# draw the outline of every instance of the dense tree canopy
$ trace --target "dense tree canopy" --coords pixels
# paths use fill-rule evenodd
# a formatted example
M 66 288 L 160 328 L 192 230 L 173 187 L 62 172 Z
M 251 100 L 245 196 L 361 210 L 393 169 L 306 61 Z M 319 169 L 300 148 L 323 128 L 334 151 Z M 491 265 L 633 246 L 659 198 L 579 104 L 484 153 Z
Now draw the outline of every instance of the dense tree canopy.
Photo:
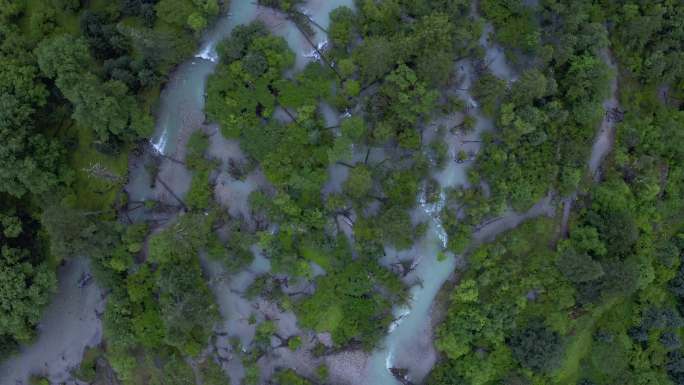
M 684 167 L 684 64 L 684 5 L 677 1 L 359 0 L 331 12 L 327 29 L 308 12 L 302 0 L 259 0 L 263 20 L 239 25 L 217 47 L 219 62 L 207 80 L 204 124 L 182 124 L 176 154 L 155 154 L 148 144 L 159 92 L 176 65 L 197 51 L 202 33 L 229 4 L 214 0 L 121 0 L 116 2 L 64 0 L 0 1 L 0 358 L 34 339 L 42 311 L 56 287 L 55 270 L 62 261 L 79 255 L 90 259 L 94 277 L 107 296 L 102 345 L 88 350 L 73 376 L 88 384 L 105 378 L 127 385 L 179 385 L 235 383 L 322 384 L 341 382 L 339 370 L 325 366 L 342 350 L 375 350 L 396 318 L 396 308 L 413 305 L 409 294 L 424 287 L 423 263 L 439 263 L 452 254 L 466 261 L 464 269 L 441 290 L 434 334 L 439 357 L 425 384 L 491 385 L 496 384 L 684 384 L 683 318 L 684 280 Z M 314 44 L 325 33 L 329 40 L 304 67 L 287 41 Z M 597 133 L 605 135 L 608 153 L 593 176 L 587 165 Z M 277 365 L 301 354 L 314 363 L 303 373 Z M 126 192 L 147 180 L 152 186 L 142 199 Z M 495 239 L 489 236 L 523 217 L 525 222 Z M 548 217 L 519 216 L 536 204 Z M 163 182 L 175 169 L 174 182 L 183 188 Z M 391 368 L 398 379 L 407 369 Z

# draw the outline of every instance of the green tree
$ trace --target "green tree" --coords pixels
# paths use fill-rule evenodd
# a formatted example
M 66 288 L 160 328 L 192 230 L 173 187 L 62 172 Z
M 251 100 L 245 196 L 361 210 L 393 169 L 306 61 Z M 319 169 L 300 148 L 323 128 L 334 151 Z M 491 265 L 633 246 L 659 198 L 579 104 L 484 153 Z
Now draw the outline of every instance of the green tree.
M 330 19 L 329 36 L 332 42 L 335 47 L 344 50 L 351 44 L 356 28 L 356 16 L 353 10 L 348 7 L 343 6 L 334 9 L 329 15 Z
M 17 59 L 0 55 L 0 139 L 3 143 L 0 153 L 0 191 L 19 197 L 28 192 L 39 194 L 46 192 L 60 181 L 58 174 L 63 149 L 56 141 L 47 138 L 40 130 L 35 121 L 37 111 L 45 105 L 47 93 L 45 86 L 37 80 L 37 68 L 29 63 L 23 63 Z
M 538 321 L 534 321 L 529 325 L 514 332 L 509 342 L 514 357 L 524 366 L 538 372 L 548 372 L 559 366 L 563 351 L 562 343 L 559 334 L 550 330 Z
M 31 264 L 28 251 L 3 245 L 1 252 L 2 260 L 0 264 L 0 306 L 3 310 L 0 320 L 0 335 L 7 336 L 17 341 L 28 342 L 33 335 L 33 327 L 39 322 L 42 310 L 48 303 L 50 294 L 55 290 L 56 280 L 54 273 L 45 262 L 35 265 Z
M 564 252 L 559 254 L 557 261 L 558 268 L 565 276 L 569 280 L 574 283 L 590 281 L 600 278 L 604 274 L 603 269 L 600 263 L 594 260 L 590 256 L 585 253 L 578 252 L 571 248 L 567 248 Z
M 73 118 L 84 127 L 91 129 L 98 134 L 99 140 L 106 142 L 113 137 L 124 139 L 133 139 L 150 134 L 153 126 L 151 117 L 141 110 L 134 97 L 130 94 L 125 84 L 116 80 L 111 80 L 103 82 L 95 75 L 87 70 L 91 60 L 84 40 L 66 35 L 62 35 L 50 39 L 44 40 L 36 50 L 41 71 L 47 76 L 55 78 L 56 84 L 65 96 L 74 106 Z
M 189 256 L 180 256 L 170 262 L 160 265 L 157 284 L 159 288 L 159 302 L 165 333 L 165 339 L 166 343 L 177 348 L 185 354 L 193 356 L 197 355 L 205 345 L 210 333 L 211 327 L 218 314 L 215 304 L 202 276 L 198 260 Z
M 353 142 L 357 143 L 363 139 L 366 133 L 366 126 L 364 121 L 362 117 L 357 116 L 353 116 L 345 119 L 341 122 L 341 129 L 343 136 L 347 137 L 353 141 Z
M 293 369 L 287 369 L 276 373 L 275 377 L 278 384 L 287 385 L 311 385 L 312 383 L 304 378 L 299 376 Z
M 15 215 L 14 209 L 4 210 L 0 224 L 0 288 L 0 335 L 3 341 L 7 343 L 8 349 L 1 349 L 5 355 L 9 353 L 10 347 L 15 345 L 19 342 L 26 343 L 33 337 L 35 325 L 40 321 L 42 310 L 47 304 L 50 296 L 56 287 L 56 280 L 54 271 L 44 259 L 40 252 L 37 236 L 32 231 L 35 225 L 29 221 L 20 219 L 26 214 Z
M 434 109 L 437 95 L 435 91 L 429 90 L 424 83 L 419 80 L 414 71 L 405 65 L 400 65 L 397 69 L 387 76 L 380 90 L 369 103 L 368 110 L 371 119 L 376 123 L 373 129 L 373 136 L 379 141 L 395 140 L 404 147 L 412 149 L 418 148 L 420 140 L 416 126 L 420 119 L 427 116 Z
M 453 70 L 453 64 L 456 45 L 454 39 L 455 36 L 454 25 L 446 14 L 436 11 L 422 18 L 413 26 L 414 30 L 409 39 L 409 43 L 412 59 L 416 62 L 415 66 L 418 77 L 422 80 L 431 85 L 441 86 L 445 84 Z
M 392 43 L 386 37 L 376 36 L 365 38 L 361 45 L 354 50 L 353 58 L 355 62 L 359 67 L 360 74 L 363 82 L 367 84 L 382 78 L 391 71 L 396 64 L 397 59 L 397 53 Z
M 371 170 L 366 165 L 359 164 L 351 170 L 349 176 L 345 182 L 343 187 L 346 194 L 348 194 L 353 200 L 361 200 L 369 194 L 373 185 L 373 178 Z
M 482 106 L 483 111 L 490 116 L 494 114 L 506 92 L 506 86 L 505 82 L 488 72 L 479 77 L 473 86 L 472 94 L 479 101 Z

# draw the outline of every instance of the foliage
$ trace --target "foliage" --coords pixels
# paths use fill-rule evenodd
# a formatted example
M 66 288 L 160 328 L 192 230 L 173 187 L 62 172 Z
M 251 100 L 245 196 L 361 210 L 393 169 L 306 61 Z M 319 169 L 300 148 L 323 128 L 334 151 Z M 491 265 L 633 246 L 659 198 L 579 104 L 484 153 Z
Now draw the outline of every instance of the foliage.
M 188 168 L 192 170 L 206 170 L 210 164 L 205 158 L 205 153 L 209 146 L 209 139 L 207 135 L 200 131 L 194 131 L 191 135 L 188 141 L 186 152 L 187 151 L 185 162 Z
M 539 26 L 533 27 L 523 42 L 506 34 L 527 33 L 516 27 L 518 22 L 533 25 L 530 8 L 520 4 L 499 4 L 485 1 L 482 6 L 487 16 L 492 18 L 497 30 L 496 36 L 510 45 L 516 45 L 534 55 L 530 58 L 521 56 L 517 59 L 538 63 L 537 68 L 524 71 L 512 85 L 504 88 L 504 82 L 487 72 L 477 80 L 473 92 L 483 106 L 484 113 L 496 115 L 499 130 L 493 135 L 485 137 L 484 155 L 478 158 L 476 168 L 479 175 L 491 183 L 495 196 L 506 198 L 515 209 L 524 211 L 546 194 L 551 185 L 565 194 L 574 190 L 580 181 L 589 153 L 589 144 L 594 137 L 601 118 L 601 102 L 606 97 L 611 72 L 599 53 L 608 44 L 605 39 L 594 40 L 597 33 L 606 31 L 597 23 L 586 29 L 580 24 L 591 16 L 591 5 L 583 3 L 579 9 L 572 9 L 553 3 L 547 4 L 548 10 L 543 15 L 542 31 L 546 34 L 540 35 Z M 554 23 L 560 18 L 573 19 L 567 24 Z M 559 56 L 550 61 L 546 51 Z M 558 41 L 568 41 L 568 45 L 558 46 Z M 535 48 L 526 45 L 531 42 Z
M 198 254 L 223 262 L 232 274 L 250 265 L 256 246 L 270 261 L 274 275 L 259 276 L 246 295 L 275 301 L 283 310 L 294 310 L 304 328 L 331 332 L 336 348 L 374 348 L 393 319 L 392 308 L 407 301 L 408 292 L 399 278 L 377 263 L 386 246 L 407 250 L 427 227 L 410 216 L 419 195 L 434 203 L 443 191 L 448 197 L 439 218 L 449 236 L 447 250 L 468 255 L 468 266 L 437 330 L 436 345 L 443 355 L 427 384 L 663 384 L 684 382 L 681 336 L 684 281 L 682 230 L 684 180 L 681 100 L 684 93 L 682 5 L 675 1 L 497 1 L 481 0 L 478 11 L 495 27 L 486 37 L 502 43 L 518 77 L 504 80 L 489 72 L 478 40 L 485 24 L 464 0 L 360 0 L 332 12 L 329 33 L 332 46 L 323 59 L 293 73 L 294 54 L 260 22 L 238 27 L 217 48 L 221 61 L 207 86 L 207 118 L 220 123 L 222 135 L 238 140 L 248 159 L 269 180 L 250 196 L 252 218 L 243 222 L 214 212 L 210 184 L 215 163 L 205 158 L 209 138 L 198 132 L 190 137 L 186 162 L 194 177 L 185 200 L 189 209 L 149 237 L 145 224 L 125 225 L 116 219 L 125 202 L 119 193 L 126 180 L 127 151 L 152 131 L 151 107 L 170 69 L 195 50 L 195 39 L 220 11 L 216 0 L 123 0 L 115 3 L 34 0 L 0 3 L 0 207 L 0 275 L 0 356 L 29 341 L 55 283 L 54 265 L 74 255 L 89 255 L 99 284 L 109 293 L 104 321 L 106 356 L 123 384 L 169 384 L 226 383 L 222 369 L 209 357 L 191 368 L 186 357 L 197 356 L 209 341 L 218 312 L 199 264 Z M 443 190 L 429 175 L 447 161 L 447 145 L 422 142 L 430 118 L 463 111 L 463 103 L 454 103 L 454 61 L 471 58 L 475 71 L 471 92 L 496 128 L 484 134 L 482 151 L 468 174 L 470 187 Z M 547 218 L 531 221 L 490 244 L 469 249 L 474 229 L 512 209 L 523 212 L 552 191 L 575 198 L 566 233 L 556 233 L 557 223 Z M 618 124 L 613 154 L 604 162 L 599 183 L 592 185 L 585 166 L 612 78 L 618 75 L 625 120 Z M 270 351 L 272 337 L 294 350 L 301 347 L 300 337 L 279 338 L 276 322 L 250 317 L 256 328 L 255 342 L 242 357 L 246 384 L 262 381 L 256 359 Z M 306 30 L 310 28 L 298 1 L 267 0 L 259 3 L 281 10 Z M 291 370 L 279 370 L 271 382 L 297 384 L 311 383 Z M 320 107 L 323 101 L 346 115 L 338 125 L 327 124 Z M 346 179 L 330 181 L 334 162 L 349 167 Z M 609 44 L 618 59 L 619 74 L 608 70 Z M 305 286 L 304 292 L 285 294 L 288 279 Z M 466 111 L 462 131 L 471 131 L 476 114 Z M 316 381 L 326 383 L 327 369 L 321 366 Z M 110 180 L 99 179 L 93 170 L 105 171 Z M 87 376 L 92 380 L 92 362 L 86 362 Z
M 290 369 L 286 369 L 277 373 L 275 376 L 275 380 L 276 380 L 278 384 L 287 385 L 311 385 L 312 383 L 304 378 L 300 377 L 294 370 Z
M 358 343 L 365 349 L 371 349 L 377 342 L 392 320 L 392 303 L 404 297 L 403 287 L 398 278 L 371 260 L 353 260 L 345 263 L 316 280 L 316 290 L 313 296 L 305 299 L 296 306 L 298 318 L 302 325 L 320 332 L 330 332 L 336 345 L 341 346 Z
M 558 367 L 562 352 L 560 337 L 557 332 L 552 331 L 542 324 L 539 324 L 534 322 L 523 329 L 516 330 L 510 338 L 510 343 L 513 356 L 524 366 L 539 372 L 549 372 Z
M 3 208 L 0 218 L 0 282 L 0 306 L 2 310 L 0 318 L 0 333 L 4 347 L 1 352 L 3 356 L 9 353 L 13 346 L 19 343 L 27 343 L 34 335 L 34 328 L 40 320 L 41 312 L 48 302 L 50 295 L 56 290 L 56 280 L 53 268 L 49 264 L 39 245 L 31 245 L 32 240 L 37 237 L 36 230 L 38 224 L 24 213 L 16 212 L 10 208 Z
M 3 146 L 0 152 L 0 191 L 20 197 L 27 192 L 42 194 L 55 186 L 60 181 L 59 164 L 63 150 L 60 144 L 41 131 L 38 119 L 38 114 L 47 102 L 47 88 L 38 78 L 38 69 L 32 55 L 25 53 L 29 48 L 27 42 L 17 36 L 12 44 L 7 44 L 0 48 L 0 102 L 2 106 L 0 114 L 0 138 L 2 138 Z M 16 32 L 8 28 L 0 31 L 0 38 L 9 42 Z
M 149 135 L 153 126 L 149 111 L 169 70 L 194 50 L 194 32 L 184 26 L 177 28 L 167 23 L 164 12 L 155 13 L 153 0 L 123 0 L 119 2 L 83 2 L 72 0 L 32 0 L 0 3 L 0 137 L 4 141 L 0 156 L 0 190 L 3 201 L 0 218 L 2 257 L 0 270 L 4 275 L 0 289 L 0 337 L 3 357 L 20 343 L 29 343 L 41 313 L 56 285 L 54 270 L 61 261 L 76 256 L 88 256 L 99 284 L 110 293 L 104 321 L 107 340 L 106 356 L 121 379 L 128 383 L 142 366 L 151 373 L 140 377 L 144 383 L 186 383 L 193 373 L 169 346 L 165 344 L 164 320 L 158 303 L 157 266 L 138 265 L 149 228 L 144 224 L 125 226 L 116 220 L 117 212 L 126 203 L 121 188 L 126 179 L 127 155 L 132 143 Z M 207 18 L 219 12 L 216 2 L 186 1 Z M 94 362 L 85 362 L 84 374 L 94 381 Z M 196 262 L 192 271 L 190 277 L 203 282 Z M 169 342 L 186 348 L 182 337 L 172 336 Z M 151 349 L 160 368 L 150 364 L 152 354 L 145 349 Z M 193 298 L 204 310 L 211 309 L 210 305 Z M 206 289 L 198 299 L 211 302 Z
M 681 16 L 684 11 L 684 7 L 681 3 L 661 1 L 643 3 L 632 1 L 622 2 L 606 1 L 606 14 L 611 23 L 611 38 L 615 47 L 615 52 L 621 63 L 636 77 L 644 83 L 675 83 L 681 80 L 684 74 L 681 64 L 682 50 L 682 38 L 684 31 L 681 24 Z
M 294 57 L 288 48 L 284 39 L 263 34 L 263 28 L 258 23 L 234 31 L 229 40 L 222 42 L 220 51 L 224 57 L 228 49 L 243 48 L 236 52 L 231 50 L 229 61 L 220 65 L 208 81 L 206 110 L 209 118 L 221 124 L 223 134 L 230 138 L 237 138 L 259 124 L 259 119 L 269 117 L 273 114 L 275 106 L 275 97 L 271 91 L 275 86 L 274 82 L 279 79 L 283 71 L 293 65 Z M 245 87 L 252 92 L 244 92 Z
M 204 210 L 208 208 L 213 200 L 213 190 L 209 178 L 210 176 L 208 171 L 202 170 L 195 173 L 192 178 L 189 191 L 186 193 L 185 202 L 191 210 Z
M 201 364 L 200 368 L 203 384 L 210 385 L 221 385 L 230 384 L 230 379 L 224 371 L 219 364 L 210 359 L 208 359 Z
M 436 346 L 446 355 L 430 375 L 429 383 L 566 383 L 589 384 L 636 383 L 681 383 L 681 341 L 676 329 L 681 326 L 680 302 L 680 273 L 682 213 L 678 162 L 673 159 L 680 154 L 670 144 L 681 143 L 681 136 L 670 129 L 682 112 L 656 92 L 649 82 L 676 82 L 677 67 L 667 72 L 635 63 L 648 63 L 644 50 L 675 53 L 667 38 L 635 31 L 639 24 L 628 24 L 620 17 L 630 12 L 631 21 L 649 22 L 654 30 L 661 28 L 658 19 L 675 11 L 676 6 L 577 2 L 571 6 L 553 1 L 540 3 L 541 24 L 534 23 L 533 10 L 515 2 L 482 2 L 483 12 L 494 21 L 498 41 L 529 53 L 513 52 L 515 58 L 553 71 L 526 70 L 503 96 L 488 104 L 501 106 L 495 111 L 501 131 L 486 142 L 484 158 L 478 164 L 499 163 L 489 171 L 505 169 L 507 174 L 483 173 L 489 183 L 517 174 L 515 163 L 538 155 L 545 159 L 521 173 L 543 169 L 543 164 L 558 164 L 557 181 L 532 182 L 531 175 L 507 186 L 492 184 L 495 199 L 499 200 L 497 189 L 506 194 L 515 208 L 523 190 L 555 183 L 565 193 L 576 190 L 578 169 L 587 156 L 576 149 L 586 145 L 598 126 L 600 100 L 606 96 L 610 74 L 599 54 L 609 36 L 602 25 L 604 15 L 611 20 L 610 35 L 623 71 L 619 79 L 624 121 L 618 124 L 614 154 L 604 166 L 599 183 L 580 190 L 569 225 L 569 236 L 549 242 L 551 235 L 529 230 L 548 220 L 535 220 L 470 253 L 470 266 L 452 296 L 446 319 L 438 329 Z M 553 126 L 561 120 L 565 123 L 539 137 L 538 128 Z M 658 13 L 647 16 L 641 12 L 649 7 L 660 7 Z M 446 213 L 444 223 L 447 228 L 457 223 Z M 464 191 L 454 193 L 457 202 L 468 196 Z M 524 194 L 538 197 L 543 193 L 530 190 Z M 519 153 L 531 141 L 537 146 Z M 629 43 L 623 38 L 628 34 L 633 34 Z M 548 31 L 535 37 L 535 30 Z M 650 41 L 641 47 L 638 39 Z M 545 175 L 557 173 L 547 168 Z M 550 140 L 556 143 L 544 150 Z
M 418 133 L 415 129 L 415 125 L 419 123 L 420 119 L 427 116 L 434 108 L 436 93 L 427 89 L 424 83 L 419 80 L 414 71 L 405 65 L 401 65 L 387 77 L 380 90 L 370 101 L 367 110 L 370 120 L 375 123 L 372 129 L 372 136 L 379 142 L 384 142 L 388 140 L 395 140 L 402 146 L 409 149 L 416 149 L 420 144 Z
M 147 135 L 151 132 L 151 118 L 141 111 L 133 96 L 129 95 L 127 86 L 119 80 L 110 80 L 103 82 L 94 74 L 88 71 L 89 56 L 86 44 L 83 39 L 75 39 L 67 35 L 63 35 L 45 41 L 38 47 L 36 52 L 41 70 L 46 76 L 54 78 L 57 86 L 68 100 L 74 105 L 73 117 L 78 123 L 95 131 L 98 135 L 99 140 L 106 142 L 114 138 L 128 140 Z
M 219 12 L 219 3 L 215 0 L 160 0 L 155 6 L 156 15 L 161 21 L 177 28 L 189 28 L 195 32 L 201 32 L 208 24 Z

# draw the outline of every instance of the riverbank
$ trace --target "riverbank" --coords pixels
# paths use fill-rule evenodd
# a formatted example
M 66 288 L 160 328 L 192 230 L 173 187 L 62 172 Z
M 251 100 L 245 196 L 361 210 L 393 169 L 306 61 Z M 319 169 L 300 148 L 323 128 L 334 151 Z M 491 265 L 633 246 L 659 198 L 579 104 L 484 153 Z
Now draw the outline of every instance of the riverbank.
M 79 366 L 85 350 L 100 344 L 102 339 L 102 330 L 101 319 L 106 303 L 105 295 L 90 276 L 90 264 L 86 257 L 77 257 L 68 261 L 58 269 L 59 284 L 50 304 L 45 310 L 37 330 L 38 336 L 30 345 L 22 346 L 17 354 L 11 357 L 0 365 L 0 385 L 19 385 L 28 384 L 30 376 L 39 376 L 49 379 L 52 384 L 82 385 L 82 382 L 72 378 L 71 371 Z

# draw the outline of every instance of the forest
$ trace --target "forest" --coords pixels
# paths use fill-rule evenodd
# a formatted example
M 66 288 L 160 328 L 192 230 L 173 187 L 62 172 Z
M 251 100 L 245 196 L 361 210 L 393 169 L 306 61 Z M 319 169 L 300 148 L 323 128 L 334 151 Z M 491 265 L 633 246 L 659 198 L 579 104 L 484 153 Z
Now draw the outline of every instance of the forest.
M 684 385 L 684 2 L 668 0 L 536 0 L 257 0 L 0 0 L 0 385 L 100 384 L 105 385 L 339 385 L 542 385 Z M 97 336 L 70 336 L 68 324 L 51 324 L 67 288 L 101 298 L 102 309 L 92 311 Z M 88 266 L 77 282 L 65 281 L 66 273 L 79 260 Z M 164 113 L 174 118 L 179 131 L 171 134 Z M 65 347 L 48 341 L 63 330 Z

